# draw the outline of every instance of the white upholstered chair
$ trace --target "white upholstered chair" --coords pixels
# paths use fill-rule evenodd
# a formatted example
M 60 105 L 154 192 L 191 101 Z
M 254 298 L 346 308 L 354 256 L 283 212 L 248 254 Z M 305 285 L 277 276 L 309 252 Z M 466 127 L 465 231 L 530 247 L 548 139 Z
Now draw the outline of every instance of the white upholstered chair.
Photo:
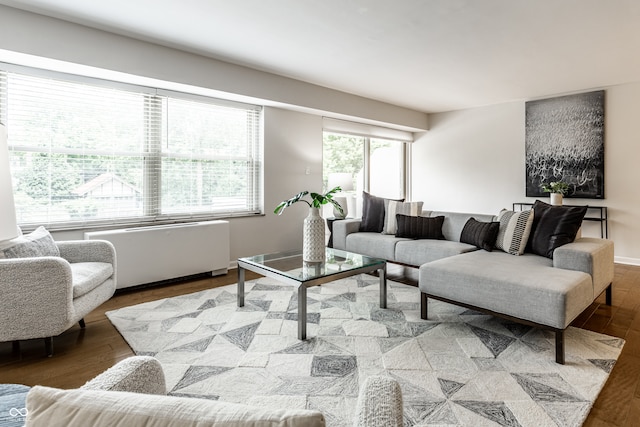
M 60 390 L 37 386 L 31 389 L 26 399 L 27 425 L 34 427 L 83 427 L 89 424 L 95 427 L 119 425 L 190 426 L 218 425 L 231 426 L 257 426 L 320 427 L 325 425 L 325 417 L 316 410 L 301 410 L 288 408 L 248 406 L 216 400 L 183 397 L 165 396 L 167 391 L 164 371 L 158 360 L 148 356 L 134 356 L 120 362 L 80 388 L 73 390 Z M 404 426 L 402 393 L 399 383 L 394 378 L 383 376 L 371 376 L 366 378 L 360 390 L 352 427 L 400 427 Z
M 77 322 L 84 328 L 84 317 L 93 310 L 106 301 L 114 294 L 116 286 L 116 266 L 115 249 L 111 243 L 97 240 L 55 241 L 59 256 L 32 256 L 0 259 L 0 342 L 14 342 L 14 348 L 18 349 L 20 340 L 44 338 L 46 354 L 51 357 L 53 353 L 53 337 L 59 335 Z

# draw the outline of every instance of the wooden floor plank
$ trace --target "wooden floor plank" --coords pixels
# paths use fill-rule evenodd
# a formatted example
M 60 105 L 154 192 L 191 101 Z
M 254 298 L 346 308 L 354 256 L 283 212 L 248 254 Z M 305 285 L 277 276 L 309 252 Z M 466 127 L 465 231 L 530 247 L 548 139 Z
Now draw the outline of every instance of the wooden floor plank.
M 119 361 L 134 354 L 126 342 L 105 316 L 105 312 L 123 307 L 236 283 L 237 271 L 232 269 L 227 275 L 199 279 L 119 293 L 85 318 L 87 325 L 83 331 L 77 325 L 54 339 L 54 356 L 50 358 L 44 357 L 44 340 L 32 340 L 21 342 L 19 354 L 13 354 L 11 343 L 0 343 L 0 383 L 39 384 L 62 388 L 76 388 Z M 616 264 L 613 286 L 613 307 L 606 306 L 602 295 L 574 321 L 572 325 L 626 339 L 626 344 L 620 357 L 601 393 L 595 403 L 584 425 L 588 427 L 640 427 L 640 267 Z M 405 267 L 389 265 L 387 274 L 390 279 L 417 286 L 416 282 L 405 275 Z M 260 277 L 254 273 L 247 272 L 247 281 Z

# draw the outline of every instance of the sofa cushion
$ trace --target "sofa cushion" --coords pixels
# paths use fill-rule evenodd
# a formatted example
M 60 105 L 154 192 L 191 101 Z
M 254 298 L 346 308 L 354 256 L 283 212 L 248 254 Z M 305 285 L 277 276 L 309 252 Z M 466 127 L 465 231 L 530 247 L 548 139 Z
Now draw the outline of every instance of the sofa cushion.
M 71 270 L 72 274 L 73 294 L 74 299 L 86 294 L 105 282 L 113 273 L 113 265 L 109 263 L 97 262 L 82 262 L 78 263 L 70 263 Z
M 263 427 L 320 427 L 326 425 L 323 415 L 318 411 L 292 409 L 280 410 L 222 402 L 205 399 L 185 398 L 114 391 L 80 390 L 63 390 L 39 386 L 34 386 L 27 396 L 27 425 L 31 427 L 79 427 L 142 426 L 167 427 L 197 427 L 217 425 L 228 427 L 258 426 Z
M 397 226 L 397 220 L 396 215 L 398 214 L 416 217 L 420 215 L 422 210 L 423 202 L 401 202 L 390 200 L 386 205 L 384 225 L 382 233 L 387 234 L 396 234 Z
M 421 239 L 433 239 L 440 240 L 444 239 L 442 228 L 444 220 L 443 216 L 434 217 L 410 216 L 399 214 L 396 215 L 397 225 L 397 229 L 395 236 L 400 238 Z
M 42 225 L 29 234 L 20 236 L 0 244 L 0 259 L 5 258 L 22 258 L 31 257 L 54 256 L 58 257 L 60 254 L 58 247 L 50 234 Z
M 550 258 L 552 258 L 554 250 L 563 245 L 574 241 L 587 210 L 587 206 L 574 207 L 564 206 L 553 206 L 538 200 L 533 205 L 534 218 L 531 231 L 528 248 L 532 253 Z
M 422 292 L 556 328 L 564 329 L 585 309 L 590 305 L 594 298 L 591 276 L 583 272 L 569 270 L 553 267 L 551 259 L 528 253 L 517 257 L 501 252 L 474 251 L 470 253 L 450 257 L 424 264 L 420 267 L 419 278 L 419 287 Z
M 443 240 L 420 239 L 422 240 L 404 240 L 397 242 L 395 253 L 396 262 L 418 267 L 425 263 L 444 258 L 460 254 L 478 250 L 475 246 L 465 243 Z
M 500 223 L 498 235 L 496 241 L 495 247 L 512 255 L 523 255 L 530 235 L 534 214 L 533 210 L 518 212 L 510 211 L 503 209 L 498 216 L 498 220 Z
M 495 244 L 500 224 L 499 222 L 483 222 L 475 220 L 475 218 L 470 218 L 465 225 L 462 231 L 460 239 L 461 242 L 471 244 L 481 249 L 491 252 Z
M 392 235 L 386 235 L 379 233 L 363 232 L 349 234 L 346 238 L 346 250 L 352 252 L 391 261 L 395 261 L 395 252 L 396 244 L 401 240 Z
M 381 233 L 384 227 L 385 211 L 385 205 L 392 199 L 387 199 L 375 196 L 363 191 L 363 196 L 362 219 L 360 225 L 360 232 L 374 232 Z M 395 200 L 401 202 L 404 200 Z

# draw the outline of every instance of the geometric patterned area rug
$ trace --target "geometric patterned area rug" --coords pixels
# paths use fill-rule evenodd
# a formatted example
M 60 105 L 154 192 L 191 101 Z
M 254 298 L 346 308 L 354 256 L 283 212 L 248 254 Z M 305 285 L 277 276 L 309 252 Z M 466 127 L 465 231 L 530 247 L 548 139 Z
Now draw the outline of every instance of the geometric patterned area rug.
M 379 278 L 367 275 L 359 275 L 308 289 L 308 312 L 307 341 L 297 340 L 297 294 L 292 287 L 267 278 L 246 282 L 245 307 L 237 307 L 235 284 L 195 293 L 141 304 L 109 312 L 107 316 L 137 355 L 152 355 L 159 359 L 164 368 L 170 395 L 197 397 L 273 407 L 314 409 L 322 411 L 329 426 L 351 426 L 360 385 L 370 375 L 388 375 L 399 381 L 403 394 L 405 426 L 581 426 L 619 356 L 624 340 L 572 327 L 565 332 L 566 365 L 555 364 L 555 336 L 550 332 L 514 323 L 434 300 L 429 301 L 429 320 L 420 319 L 419 290 L 415 287 L 388 281 L 388 309 L 379 309 Z

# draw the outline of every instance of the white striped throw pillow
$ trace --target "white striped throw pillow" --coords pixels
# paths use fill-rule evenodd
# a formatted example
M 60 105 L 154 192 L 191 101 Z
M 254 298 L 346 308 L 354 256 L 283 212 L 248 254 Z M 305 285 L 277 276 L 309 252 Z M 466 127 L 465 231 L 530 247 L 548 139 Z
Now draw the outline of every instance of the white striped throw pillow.
M 531 230 L 533 221 L 534 211 L 533 210 L 518 212 L 511 211 L 504 209 L 498 214 L 498 220 L 500 223 L 499 230 L 495 246 L 496 248 L 513 255 L 523 255 Z
M 390 200 L 385 206 L 386 210 L 385 215 L 384 225 L 382 233 L 387 234 L 395 235 L 397 230 L 396 214 L 400 214 L 408 216 L 420 216 L 422 210 L 423 202 L 401 202 Z

